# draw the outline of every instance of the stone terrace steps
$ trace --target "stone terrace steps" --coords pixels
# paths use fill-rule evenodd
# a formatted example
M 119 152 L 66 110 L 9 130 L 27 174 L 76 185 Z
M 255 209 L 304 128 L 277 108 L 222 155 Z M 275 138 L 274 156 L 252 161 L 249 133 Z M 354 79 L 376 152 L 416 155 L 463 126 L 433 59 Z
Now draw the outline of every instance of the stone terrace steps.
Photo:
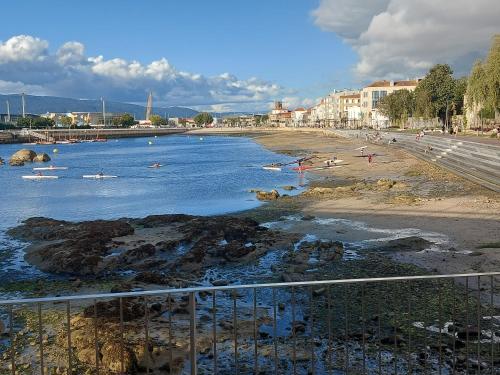
M 364 141 L 367 133 L 369 136 L 369 142 L 388 144 L 391 139 L 395 138 L 397 142 L 393 145 L 400 148 L 422 159 L 444 168 L 456 174 L 497 192 L 500 192 L 500 145 L 485 143 L 474 142 L 457 138 L 450 138 L 430 135 L 426 135 L 417 141 L 416 135 L 406 134 L 400 134 L 392 132 L 380 132 L 380 138 L 375 138 L 375 132 L 359 131 L 335 131 L 339 135 Z

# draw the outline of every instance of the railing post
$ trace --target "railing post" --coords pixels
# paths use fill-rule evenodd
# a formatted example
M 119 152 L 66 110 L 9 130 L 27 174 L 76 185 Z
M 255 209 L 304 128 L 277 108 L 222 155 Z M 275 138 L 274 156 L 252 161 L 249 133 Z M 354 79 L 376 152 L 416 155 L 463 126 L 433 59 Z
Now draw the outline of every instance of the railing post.
M 190 329 L 190 361 L 191 375 L 197 375 L 196 341 L 196 301 L 194 291 L 189 293 Z

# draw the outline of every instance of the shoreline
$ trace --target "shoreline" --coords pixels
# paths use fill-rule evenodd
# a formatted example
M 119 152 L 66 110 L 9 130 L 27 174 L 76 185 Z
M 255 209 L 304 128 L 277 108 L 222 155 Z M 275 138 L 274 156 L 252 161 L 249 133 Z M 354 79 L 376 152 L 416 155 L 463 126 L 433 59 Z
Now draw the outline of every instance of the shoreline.
M 449 173 L 431 166 L 400 150 L 395 150 L 384 146 L 368 145 L 379 155 L 371 166 L 354 149 L 364 142 L 344 139 L 318 129 L 313 131 L 287 132 L 269 130 L 245 131 L 235 129 L 228 133 L 217 130 L 202 133 L 206 135 L 235 135 L 248 137 L 271 151 L 294 156 L 315 155 L 316 166 L 324 158 L 335 154 L 345 161 L 340 169 L 308 172 L 311 177 L 308 188 L 298 195 L 282 197 L 249 210 L 243 210 L 220 215 L 226 217 L 251 217 L 260 223 L 278 220 L 288 215 L 299 215 L 327 219 L 338 219 L 364 223 L 371 227 L 386 230 L 399 230 L 407 228 L 414 228 L 422 231 L 442 233 L 449 238 L 449 248 L 442 251 L 411 253 L 406 252 L 390 254 L 389 258 L 394 262 L 413 265 L 429 272 L 438 273 L 478 272 L 497 270 L 500 264 L 500 238 L 497 228 L 500 209 L 500 202 L 488 191 Z M 446 189 L 445 193 L 433 189 L 433 185 Z M 192 131 L 185 134 L 201 134 L 201 131 Z

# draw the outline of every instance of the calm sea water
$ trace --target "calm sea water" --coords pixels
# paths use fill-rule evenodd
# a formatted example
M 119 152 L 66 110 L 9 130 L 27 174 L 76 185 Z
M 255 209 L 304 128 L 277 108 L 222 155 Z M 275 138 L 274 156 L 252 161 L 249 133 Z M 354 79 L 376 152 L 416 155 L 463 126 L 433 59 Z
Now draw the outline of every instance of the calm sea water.
M 0 167 L 1 194 L 0 199 L 0 256 L 19 247 L 3 235 L 6 229 L 16 225 L 26 218 L 40 216 L 76 221 L 103 218 L 140 217 L 152 214 L 179 213 L 210 215 L 232 212 L 252 208 L 261 204 L 248 190 L 252 188 L 271 189 L 287 185 L 302 185 L 301 177 L 291 170 L 280 172 L 265 171 L 261 167 L 264 163 L 289 161 L 293 158 L 271 152 L 248 138 L 212 136 L 208 137 L 188 136 L 181 135 L 153 138 L 140 138 L 111 140 L 106 143 L 90 143 L 42 146 L 0 145 L 0 157 L 7 159 L 20 148 L 30 148 L 37 152 L 47 152 L 53 160 L 49 164 L 68 167 L 69 170 L 44 172 L 48 174 L 61 176 L 58 180 L 31 181 L 21 179 L 22 175 L 32 174 L 32 168 L 42 164 L 27 164 L 23 167 L 12 167 L 5 165 Z M 102 170 L 107 174 L 120 176 L 116 179 L 100 180 L 84 180 L 81 175 L 97 173 Z M 154 162 L 163 163 L 163 168 L 155 169 L 146 168 Z M 10 262 L 13 268 L 19 269 L 19 261 Z M 53 153 L 55 147 L 59 153 Z

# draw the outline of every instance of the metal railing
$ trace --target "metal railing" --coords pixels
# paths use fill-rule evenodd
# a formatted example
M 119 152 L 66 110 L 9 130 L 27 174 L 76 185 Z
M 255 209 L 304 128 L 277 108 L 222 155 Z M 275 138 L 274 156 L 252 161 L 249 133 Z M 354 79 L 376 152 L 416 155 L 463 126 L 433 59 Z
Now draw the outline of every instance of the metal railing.
M 0 336 L 0 374 L 80 374 L 177 373 L 250 374 L 411 374 L 415 373 L 440 374 L 500 374 L 500 325 L 499 302 L 496 290 L 500 272 L 444 275 L 391 277 L 189 288 L 42 298 L 0 300 L 0 317 L 6 320 L 4 337 Z

